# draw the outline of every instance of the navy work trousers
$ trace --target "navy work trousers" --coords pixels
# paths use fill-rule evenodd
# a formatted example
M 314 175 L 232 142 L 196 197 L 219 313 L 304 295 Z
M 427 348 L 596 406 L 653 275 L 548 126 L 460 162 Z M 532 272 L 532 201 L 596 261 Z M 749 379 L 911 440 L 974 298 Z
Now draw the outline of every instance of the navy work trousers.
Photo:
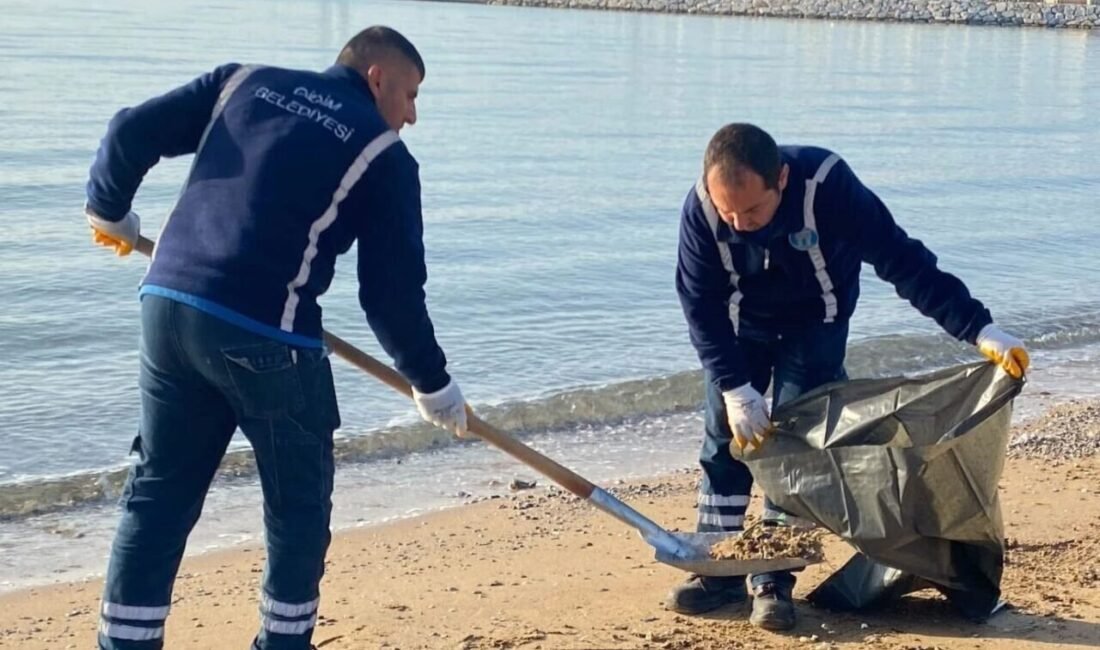
M 141 403 L 140 428 L 131 448 L 139 456 L 128 477 L 121 500 L 122 514 L 112 548 L 101 609 L 98 646 L 105 650 L 149 650 L 162 648 L 173 586 L 188 536 L 199 517 L 208 488 L 238 426 L 253 447 L 263 492 L 267 558 L 260 600 L 260 628 L 252 646 L 258 650 L 302 650 L 309 648 L 319 602 L 319 584 L 330 539 L 330 517 L 334 470 L 333 433 L 340 423 L 330 364 L 322 349 L 296 348 L 250 332 L 185 304 L 148 294 L 143 297 L 140 381 Z
M 771 383 L 773 391 L 772 409 L 826 383 L 847 379 L 844 364 L 848 331 L 848 322 L 838 323 L 825 323 L 794 331 L 768 336 L 741 336 L 739 342 L 749 368 L 750 384 L 763 395 Z M 732 436 L 722 395 L 712 377 L 707 376 L 705 382 L 706 397 L 705 434 L 700 456 L 703 476 L 698 497 L 698 514 L 697 531 L 702 532 L 741 531 L 749 500 L 753 479 L 746 465 L 732 457 L 729 450 Z M 775 581 L 792 587 L 795 580 L 790 572 L 774 572 L 752 576 L 753 586 Z M 764 520 L 777 519 L 783 515 L 765 498 Z

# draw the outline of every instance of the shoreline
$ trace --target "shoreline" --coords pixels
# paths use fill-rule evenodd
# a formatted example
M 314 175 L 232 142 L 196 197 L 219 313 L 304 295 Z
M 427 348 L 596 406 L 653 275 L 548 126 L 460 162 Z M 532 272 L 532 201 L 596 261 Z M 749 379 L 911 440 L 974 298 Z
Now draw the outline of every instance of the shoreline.
M 648 13 L 762 17 L 907 23 L 1083 29 L 1100 29 L 1100 4 L 1095 0 L 1084 0 L 1092 4 L 991 0 L 879 0 L 872 2 L 861 0 L 441 0 L 451 2 L 476 3 L 497 6 L 512 6 L 545 8 L 643 12 Z
M 488 445 L 470 442 L 424 452 L 338 467 L 332 527 L 336 534 L 511 495 L 507 485 L 513 479 L 534 480 L 544 487 L 549 481 Z M 100 577 L 117 521 L 117 506 L 112 500 L 94 506 L 0 523 L 0 595 Z M 583 434 L 543 433 L 520 436 L 595 482 L 604 485 L 695 469 L 701 412 L 688 412 L 598 427 Z M 234 479 L 217 483 L 208 496 L 205 512 L 189 541 L 187 558 L 252 545 L 262 538 L 259 483 Z M 1019 436 L 1034 423 L 1043 423 L 1042 414 L 1082 402 L 1100 404 L 1100 391 L 1088 387 L 1100 385 L 1087 378 L 1075 393 L 1066 386 L 1050 385 L 1039 370 L 1029 389 L 1017 400 L 1015 416 Z M 1064 449 L 1066 445 L 1055 445 L 1041 437 L 1028 442 L 1027 453 Z
M 655 562 L 651 550 L 634 532 L 557 489 L 540 487 L 399 521 L 337 533 L 329 553 L 315 644 L 324 650 L 363 648 L 745 648 L 830 647 L 963 649 L 989 642 L 999 648 L 1096 647 L 1100 640 L 1100 461 L 1095 444 L 1100 438 L 1100 403 L 1093 400 L 1060 407 L 1016 427 L 1001 486 L 1008 552 L 1003 595 L 1014 607 L 982 626 L 961 621 L 934 591 L 919 592 L 884 612 L 855 615 L 830 613 L 799 603 L 801 622 L 793 633 L 779 636 L 749 627 L 746 607 L 727 608 L 703 617 L 684 617 L 664 610 L 660 601 L 685 574 Z M 177 584 L 167 631 L 170 647 L 199 648 L 246 647 L 257 625 L 256 596 L 263 558 L 262 550 L 252 544 L 185 559 Z M 0 648 L 81 648 L 94 643 L 100 579 L 27 589 L 0 596 Z M 693 527 L 696 471 L 642 481 L 616 482 L 611 486 L 622 498 L 670 529 Z M 848 559 L 848 545 L 830 535 L 826 544 L 827 562 L 804 571 L 795 595 L 800 598 Z M 1038 436 L 1069 443 L 1054 447 L 1033 442 Z M 758 494 L 749 511 L 760 512 Z

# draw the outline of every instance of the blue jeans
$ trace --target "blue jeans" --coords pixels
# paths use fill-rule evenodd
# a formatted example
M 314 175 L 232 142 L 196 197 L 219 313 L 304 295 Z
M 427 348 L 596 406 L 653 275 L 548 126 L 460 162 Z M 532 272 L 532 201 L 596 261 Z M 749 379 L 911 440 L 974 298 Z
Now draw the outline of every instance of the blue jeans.
M 140 382 L 141 402 L 140 428 L 131 448 L 140 458 L 132 468 L 121 498 L 122 515 L 112 548 L 101 609 L 99 648 L 106 650 L 161 648 L 174 582 L 188 536 L 199 517 L 209 487 L 234 432 L 239 427 L 253 447 L 263 492 L 267 556 L 261 598 L 261 627 L 252 647 L 261 650 L 296 650 L 309 648 L 319 601 L 319 584 L 330 539 L 329 528 L 334 471 L 333 432 L 340 424 L 330 365 L 322 350 L 296 348 L 250 332 L 178 302 L 149 295 L 143 298 Z
M 848 323 L 816 324 L 805 329 L 770 335 L 742 336 L 738 340 L 748 366 L 751 385 L 762 394 L 773 384 L 773 408 L 806 392 L 829 382 L 848 379 L 844 367 L 848 330 Z M 709 374 L 705 380 L 706 399 L 705 432 L 700 458 L 703 474 L 698 501 L 698 532 L 740 531 L 754 480 L 746 465 L 730 456 L 729 448 L 732 438 L 722 394 Z M 754 587 L 770 582 L 776 582 L 788 587 L 794 586 L 795 578 L 789 571 L 753 575 L 751 581 Z M 769 512 L 777 510 L 765 496 L 765 519 Z

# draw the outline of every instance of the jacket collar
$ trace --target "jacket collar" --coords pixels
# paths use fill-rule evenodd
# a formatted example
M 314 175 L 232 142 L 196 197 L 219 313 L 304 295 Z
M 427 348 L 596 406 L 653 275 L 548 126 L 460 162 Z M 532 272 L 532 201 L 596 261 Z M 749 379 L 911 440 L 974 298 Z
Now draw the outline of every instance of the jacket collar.
M 374 104 L 374 97 L 366 81 L 359 72 L 352 68 L 341 64 L 335 64 L 327 69 L 322 73 L 326 76 L 345 81 L 349 83 L 364 94 Z

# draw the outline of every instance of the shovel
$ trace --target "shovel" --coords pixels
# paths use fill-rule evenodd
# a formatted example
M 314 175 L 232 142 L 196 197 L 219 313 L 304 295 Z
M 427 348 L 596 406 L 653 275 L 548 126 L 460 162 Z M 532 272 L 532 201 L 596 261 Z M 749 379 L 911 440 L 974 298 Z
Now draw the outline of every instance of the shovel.
M 468 430 L 484 440 L 547 477 L 576 496 L 638 531 L 643 539 L 655 549 L 655 560 L 694 574 L 709 576 L 734 576 L 802 568 L 811 562 L 801 558 L 782 558 L 766 560 L 746 560 L 716 559 L 711 556 L 710 547 L 723 540 L 740 534 L 735 532 L 703 533 L 669 532 L 605 490 L 482 420 L 467 406 Z M 412 387 L 398 372 L 338 337 L 326 331 L 324 335 L 325 344 L 337 355 L 401 393 L 412 399 Z M 147 256 L 152 256 L 154 241 L 140 236 L 134 248 Z

